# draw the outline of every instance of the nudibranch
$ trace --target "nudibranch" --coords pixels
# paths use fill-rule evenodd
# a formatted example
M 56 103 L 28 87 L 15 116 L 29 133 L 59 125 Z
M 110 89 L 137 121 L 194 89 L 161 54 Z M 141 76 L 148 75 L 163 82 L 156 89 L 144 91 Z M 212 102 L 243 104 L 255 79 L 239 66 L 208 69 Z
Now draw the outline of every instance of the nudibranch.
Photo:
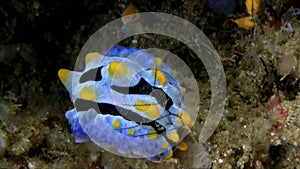
M 153 160 L 168 159 L 172 157 L 174 149 L 187 150 L 187 144 L 182 142 L 182 140 L 193 125 L 195 120 L 188 110 L 183 101 L 183 93 L 186 90 L 180 86 L 179 80 L 175 78 L 170 67 L 160 58 L 140 49 L 115 46 L 102 54 L 95 52 L 87 54 L 85 58 L 85 69 L 81 72 L 64 69 L 59 70 L 58 75 L 61 81 L 68 91 L 75 108 L 67 111 L 65 115 L 71 127 L 74 137 L 76 143 L 81 143 L 85 141 L 90 140 L 107 151 L 123 156 L 138 158 L 147 158 Z

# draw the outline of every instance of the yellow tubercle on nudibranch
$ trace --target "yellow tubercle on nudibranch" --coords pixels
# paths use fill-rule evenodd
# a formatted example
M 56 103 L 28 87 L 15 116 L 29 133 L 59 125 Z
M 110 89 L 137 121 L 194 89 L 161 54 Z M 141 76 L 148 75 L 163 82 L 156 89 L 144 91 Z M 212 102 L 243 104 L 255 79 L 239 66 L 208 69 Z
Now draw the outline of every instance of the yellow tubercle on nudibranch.
M 179 75 L 177 74 L 179 73 L 175 70 L 172 70 L 172 74 L 175 76 Z
M 153 70 L 152 68 L 152 73 L 155 77 L 156 76 L 157 81 L 162 85 L 165 85 L 167 83 L 167 79 L 165 75 L 162 71 L 159 70 L 154 68 Z
M 99 58 L 100 54 L 97 52 L 91 52 L 93 53 L 88 53 L 85 58 L 85 63 L 87 64 L 96 59 Z
M 182 151 L 186 151 L 188 148 L 188 144 L 184 142 L 181 142 L 178 147 L 178 149 Z
M 152 104 L 147 104 L 146 102 L 142 101 L 136 101 L 135 104 L 135 108 L 140 111 L 148 111 L 151 105 Z
M 156 64 L 157 67 L 161 67 L 163 62 L 161 58 L 157 57 L 155 57 L 154 60 Z
M 160 117 L 160 111 L 158 107 L 156 106 L 158 105 L 150 104 L 149 104 L 143 101 L 136 101 L 135 104 L 135 108 L 140 111 L 144 113 L 147 117 L 155 119 Z
M 176 123 L 178 126 L 182 126 L 183 124 L 182 120 L 179 118 L 176 119 Z
M 70 74 L 71 71 L 70 71 L 66 69 L 60 69 L 58 72 L 59 79 L 60 79 L 63 84 L 66 84 L 68 81 Z
M 134 128 L 130 128 L 130 130 L 129 128 L 127 132 L 128 134 L 129 135 L 133 135 L 135 132 Z
M 120 128 L 121 123 L 119 123 L 121 122 L 117 119 L 113 121 L 112 126 L 116 129 Z
M 183 110 L 181 110 L 179 114 L 179 116 L 182 120 L 184 124 L 190 127 L 193 126 L 194 123 L 192 119 L 191 118 L 190 114 L 187 112 Z
M 154 129 L 152 130 L 148 133 L 148 137 L 149 139 L 153 139 L 157 138 L 158 135 L 156 131 Z
M 149 109 L 149 110 L 144 112 L 147 117 L 151 118 L 156 119 L 160 117 L 160 112 L 157 106 L 155 105 L 151 105 Z
M 172 158 L 173 154 L 173 151 L 171 149 L 170 153 L 165 156 L 165 159 L 169 159 Z
M 128 73 L 128 69 L 126 65 L 125 65 L 121 62 L 111 62 L 108 67 L 108 71 L 112 77 L 113 76 L 120 77 L 126 75 L 124 74 Z
M 175 143 L 179 141 L 180 138 L 176 131 L 168 131 L 167 134 L 168 139 Z
M 167 149 L 169 147 L 169 143 L 166 141 L 165 140 L 162 144 L 162 148 L 165 149 Z
M 186 88 L 182 87 L 181 88 L 181 93 L 185 93 L 186 92 Z
M 95 100 L 93 101 L 97 100 L 97 94 L 95 90 L 91 87 L 83 87 L 80 92 L 79 94 L 81 99 L 90 100 Z
M 240 27 L 248 30 L 254 27 L 255 25 L 254 21 L 253 23 L 252 20 L 252 16 L 249 16 L 245 17 L 234 20 L 235 23 Z
M 247 11 L 249 15 L 253 15 L 259 12 L 261 5 L 261 0 L 246 0 L 246 5 Z

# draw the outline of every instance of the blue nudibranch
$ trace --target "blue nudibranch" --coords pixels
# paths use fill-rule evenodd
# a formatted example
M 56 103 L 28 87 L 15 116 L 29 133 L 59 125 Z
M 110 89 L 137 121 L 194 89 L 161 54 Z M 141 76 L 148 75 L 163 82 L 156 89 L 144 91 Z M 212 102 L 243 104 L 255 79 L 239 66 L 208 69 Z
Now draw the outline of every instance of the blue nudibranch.
M 173 153 L 174 147 L 183 150 L 187 149 L 187 145 L 181 142 L 188 130 L 194 123 L 186 107 L 183 102 L 182 92 L 182 88 L 179 82 L 172 73 L 172 69 L 158 57 L 139 49 L 116 46 L 101 54 L 96 52 L 87 54 L 85 58 L 85 68 L 83 72 L 71 71 L 64 69 L 59 69 L 58 76 L 68 91 L 75 108 L 67 111 L 65 115 L 71 127 L 76 143 L 80 143 L 90 139 L 99 146 L 108 151 L 119 155 L 136 158 L 167 159 L 172 157 Z

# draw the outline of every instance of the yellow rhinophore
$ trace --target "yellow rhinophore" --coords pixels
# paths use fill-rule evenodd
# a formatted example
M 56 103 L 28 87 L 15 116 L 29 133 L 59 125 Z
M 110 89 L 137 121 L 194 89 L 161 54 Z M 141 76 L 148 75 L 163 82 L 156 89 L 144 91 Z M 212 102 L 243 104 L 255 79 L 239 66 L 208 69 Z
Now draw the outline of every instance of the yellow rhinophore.
M 254 22 L 250 21 L 252 20 L 252 16 L 249 16 L 245 17 L 234 20 L 235 23 L 240 27 L 248 30 L 254 27 L 255 26 Z
M 96 92 L 93 88 L 89 87 L 85 87 L 81 89 L 80 94 L 80 98 L 87 100 L 95 100 L 93 101 L 97 100 L 97 96 Z
M 261 0 L 246 0 L 246 4 L 247 12 L 250 14 L 248 15 L 253 15 L 257 13 L 258 13 L 259 9 L 260 11 L 261 4 Z
M 71 71 L 70 71 L 66 69 L 60 69 L 58 72 L 59 79 L 60 79 L 63 84 L 66 84 L 68 82 L 69 76 Z
M 155 77 L 156 75 L 156 78 L 161 85 L 165 85 L 167 82 L 167 80 L 165 74 L 161 71 L 157 69 L 152 69 L 152 73 Z
M 97 52 L 91 52 L 93 53 L 88 53 L 85 58 L 85 63 L 87 64 L 91 62 L 91 61 L 96 59 L 101 55 Z
M 112 77 L 113 76 L 120 77 L 125 75 L 128 71 L 128 69 L 126 65 L 125 65 L 121 62 L 112 62 L 109 64 L 108 71 Z

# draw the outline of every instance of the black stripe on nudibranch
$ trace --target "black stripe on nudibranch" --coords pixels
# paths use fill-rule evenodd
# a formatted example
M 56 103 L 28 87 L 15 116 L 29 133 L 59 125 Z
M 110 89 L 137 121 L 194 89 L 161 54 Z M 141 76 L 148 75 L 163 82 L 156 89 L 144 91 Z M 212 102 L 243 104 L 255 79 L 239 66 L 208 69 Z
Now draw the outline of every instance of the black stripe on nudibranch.
M 172 100 L 161 88 L 155 87 L 151 85 L 143 78 L 141 78 L 141 80 L 134 86 L 126 87 L 122 87 L 113 85 L 112 84 L 111 89 L 116 91 L 120 93 L 129 94 L 133 94 L 150 95 L 154 97 L 155 97 L 159 104 L 167 110 L 173 105 L 173 101 Z
M 102 76 L 101 71 L 103 67 L 99 67 L 97 68 L 91 69 L 82 74 L 79 80 L 79 83 L 83 83 L 89 81 L 98 81 L 102 80 Z
M 133 112 L 127 109 L 125 109 L 121 107 L 107 103 L 99 103 L 88 100 L 78 99 L 76 99 L 75 102 L 75 106 L 77 111 L 86 111 L 92 108 L 93 109 L 98 113 L 101 114 L 109 114 L 115 116 L 123 116 L 123 118 L 128 120 L 139 121 L 147 121 L 144 117 L 140 116 Z M 128 119 L 123 115 L 135 115 L 134 118 L 134 120 L 132 119 Z
M 155 131 L 159 134 L 160 134 L 166 131 L 166 129 L 163 125 L 158 122 L 154 120 L 152 121 L 148 121 L 150 120 L 143 118 L 145 117 L 140 116 L 133 112 L 129 110 L 125 109 L 121 107 L 106 103 L 97 103 L 92 101 L 80 99 L 77 99 L 75 102 L 76 111 L 87 111 L 87 110 L 92 108 L 95 110 L 100 114 L 109 114 L 115 116 L 122 116 L 124 119 L 137 122 L 140 125 L 145 125 L 153 127 Z M 126 118 L 124 115 L 125 114 L 130 115 L 131 119 Z M 121 110 L 122 112 L 122 113 L 120 112 Z
M 142 94 L 149 95 L 153 89 L 157 88 L 158 89 L 157 87 L 154 87 L 149 84 L 144 78 L 141 78 L 139 82 L 139 83 L 134 86 L 128 87 L 121 87 L 113 85 L 112 84 L 111 89 L 116 91 L 120 93 L 129 94 Z
M 147 125 L 153 127 L 157 134 L 161 134 L 165 132 L 166 130 L 166 128 L 162 125 L 156 121 L 149 121 L 151 122 L 143 123 L 141 124 L 143 125 Z

